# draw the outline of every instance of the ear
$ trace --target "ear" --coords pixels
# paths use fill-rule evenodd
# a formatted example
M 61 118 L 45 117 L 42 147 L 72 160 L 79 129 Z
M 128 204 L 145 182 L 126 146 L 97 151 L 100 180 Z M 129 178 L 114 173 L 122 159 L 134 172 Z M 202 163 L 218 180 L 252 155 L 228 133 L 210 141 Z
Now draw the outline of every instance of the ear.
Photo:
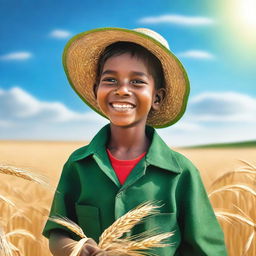
M 95 83 L 93 87 L 93 91 L 95 99 L 97 99 L 97 96 L 98 84 Z
M 165 88 L 161 88 L 157 90 L 156 90 L 154 94 L 154 98 L 152 104 L 152 109 L 158 111 L 160 108 L 166 96 L 166 90 Z

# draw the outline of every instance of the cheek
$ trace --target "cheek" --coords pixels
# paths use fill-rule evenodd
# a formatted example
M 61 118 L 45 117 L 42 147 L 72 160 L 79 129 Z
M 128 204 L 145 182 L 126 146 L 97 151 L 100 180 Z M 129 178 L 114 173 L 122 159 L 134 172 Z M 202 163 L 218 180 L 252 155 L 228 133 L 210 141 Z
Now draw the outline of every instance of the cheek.
M 107 103 L 107 99 L 109 91 L 102 88 L 98 88 L 97 93 L 97 99 L 96 97 L 97 103 L 100 109 L 104 112 L 105 112 L 106 107 Z
M 152 91 L 144 91 L 146 92 L 142 92 L 140 96 L 141 100 L 142 101 L 144 105 L 151 105 L 154 99 L 153 100 L 154 96 L 154 95 Z
M 98 87 L 97 94 L 97 100 L 102 100 L 105 96 L 106 98 L 107 92 L 108 91 L 103 88 L 105 87 Z

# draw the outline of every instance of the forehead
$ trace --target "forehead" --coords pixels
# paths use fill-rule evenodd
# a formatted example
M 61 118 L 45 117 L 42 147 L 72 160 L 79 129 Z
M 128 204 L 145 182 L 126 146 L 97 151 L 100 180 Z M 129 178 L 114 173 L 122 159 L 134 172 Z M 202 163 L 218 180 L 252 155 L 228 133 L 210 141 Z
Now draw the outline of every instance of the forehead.
M 141 72 L 151 75 L 151 73 L 149 69 L 148 64 L 146 60 L 142 58 L 137 56 L 133 56 L 129 53 L 125 53 L 123 54 L 115 55 L 108 58 L 105 62 L 103 66 L 103 72 L 108 69 L 116 69 L 122 71 L 128 71 Z

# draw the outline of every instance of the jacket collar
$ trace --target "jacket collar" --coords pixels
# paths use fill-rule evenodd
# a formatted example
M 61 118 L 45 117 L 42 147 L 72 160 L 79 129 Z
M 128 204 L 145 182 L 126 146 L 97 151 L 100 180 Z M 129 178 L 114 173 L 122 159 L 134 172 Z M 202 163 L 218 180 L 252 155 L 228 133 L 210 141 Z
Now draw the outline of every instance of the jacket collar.
M 146 126 L 146 132 L 151 142 L 150 146 L 145 158 L 147 165 L 151 165 L 167 170 L 177 173 L 181 173 L 181 169 L 175 157 L 175 152 L 171 149 L 166 144 L 157 133 L 155 129 L 149 126 Z M 101 129 L 95 136 L 90 143 L 90 144 L 75 151 L 70 157 L 71 160 L 76 161 L 80 160 L 89 156 L 95 154 L 103 158 L 107 157 L 106 156 L 106 146 L 108 139 L 110 136 L 110 125 L 108 124 Z

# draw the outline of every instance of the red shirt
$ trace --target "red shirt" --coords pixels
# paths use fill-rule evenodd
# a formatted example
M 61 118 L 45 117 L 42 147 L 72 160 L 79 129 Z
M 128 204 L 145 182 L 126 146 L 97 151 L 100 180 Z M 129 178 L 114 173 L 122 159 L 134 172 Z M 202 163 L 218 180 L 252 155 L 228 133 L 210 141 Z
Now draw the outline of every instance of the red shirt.
M 120 184 L 122 184 L 123 185 L 127 177 L 128 177 L 132 170 L 141 159 L 145 156 L 146 152 L 145 152 L 138 157 L 134 159 L 130 160 L 120 160 L 114 157 L 111 153 L 109 149 L 107 149 L 107 152 L 112 166 L 119 180 Z

